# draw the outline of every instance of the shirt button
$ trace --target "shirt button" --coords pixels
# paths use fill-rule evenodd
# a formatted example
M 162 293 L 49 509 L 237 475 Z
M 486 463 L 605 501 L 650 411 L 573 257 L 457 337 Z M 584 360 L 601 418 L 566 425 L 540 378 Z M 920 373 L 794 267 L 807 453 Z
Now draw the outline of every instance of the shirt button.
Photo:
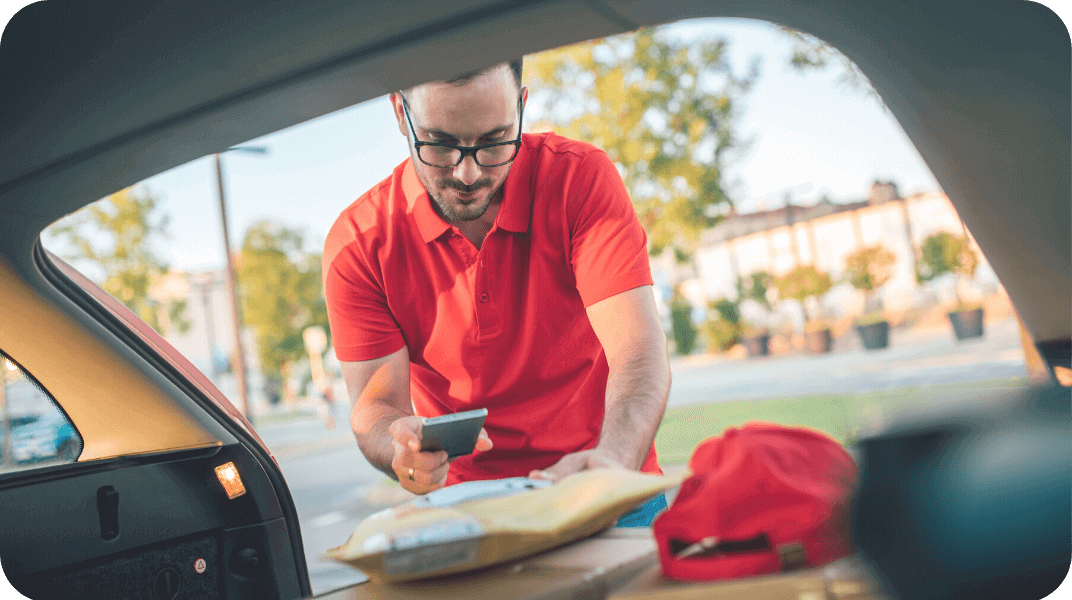
M 484 293 L 480 295 L 480 302 L 484 303 L 488 302 L 489 298 L 488 294 Z

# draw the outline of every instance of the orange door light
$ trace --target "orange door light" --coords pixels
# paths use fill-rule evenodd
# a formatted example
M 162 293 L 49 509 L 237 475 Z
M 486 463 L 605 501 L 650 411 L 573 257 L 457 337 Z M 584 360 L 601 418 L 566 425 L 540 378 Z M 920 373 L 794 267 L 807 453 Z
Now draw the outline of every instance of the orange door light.
M 216 475 L 227 494 L 229 499 L 234 499 L 246 493 L 246 490 L 234 462 L 228 462 L 215 468 Z

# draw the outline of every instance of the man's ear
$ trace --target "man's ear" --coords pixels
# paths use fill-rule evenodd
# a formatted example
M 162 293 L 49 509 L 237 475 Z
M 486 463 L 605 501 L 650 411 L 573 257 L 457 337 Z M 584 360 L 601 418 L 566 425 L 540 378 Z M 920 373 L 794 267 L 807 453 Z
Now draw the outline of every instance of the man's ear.
M 408 137 L 409 131 L 402 101 L 402 97 L 400 92 L 392 92 L 389 97 L 399 130 L 402 135 Z

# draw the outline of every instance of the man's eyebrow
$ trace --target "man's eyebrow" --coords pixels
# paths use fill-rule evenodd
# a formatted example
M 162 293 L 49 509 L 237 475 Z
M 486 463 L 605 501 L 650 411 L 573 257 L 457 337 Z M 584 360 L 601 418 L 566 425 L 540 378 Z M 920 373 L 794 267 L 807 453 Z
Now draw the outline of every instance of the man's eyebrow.
M 424 133 L 446 139 L 452 139 L 457 140 L 458 138 L 453 134 L 437 129 L 423 129 Z M 481 138 L 488 137 L 498 133 L 504 133 L 510 130 L 514 126 L 512 124 L 500 126 L 484 133 L 477 137 Z

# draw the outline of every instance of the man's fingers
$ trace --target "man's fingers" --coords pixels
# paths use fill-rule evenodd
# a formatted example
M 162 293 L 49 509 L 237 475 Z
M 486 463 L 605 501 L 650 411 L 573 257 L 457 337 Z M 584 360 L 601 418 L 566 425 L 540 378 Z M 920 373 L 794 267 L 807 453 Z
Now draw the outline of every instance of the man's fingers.
M 578 472 L 591 469 L 608 468 L 624 468 L 621 464 L 597 450 L 587 450 L 565 456 L 553 465 L 545 469 L 531 471 L 528 478 L 549 480 L 557 482 L 566 477 Z
M 429 473 L 429 477 L 430 483 L 438 487 L 442 487 L 446 480 L 449 472 L 449 463 L 445 463 Z
M 487 451 L 492 449 L 493 444 L 485 429 L 481 428 L 475 447 L 475 451 Z
M 423 421 L 418 417 L 404 417 L 395 420 L 389 427 L 389 432 L 394 439 L 411 451 L 416 452 L 420 450 L 421 436 L 423 425 Z
M 432 471 L 441 467 L 448 463 L 446 451 L 438 451 L 436 452 L 424 452 L 414 453 L 409 465 L 417 469 L 424 471 Z
M 536 479 L 550 480 L 556 482 L 560 480 L 566 476 L 584 468 L 583 459 L 574 454 L 567 455 L 551 466 L 542 470 L 534 470 L 529 474 L 529 478 Z

